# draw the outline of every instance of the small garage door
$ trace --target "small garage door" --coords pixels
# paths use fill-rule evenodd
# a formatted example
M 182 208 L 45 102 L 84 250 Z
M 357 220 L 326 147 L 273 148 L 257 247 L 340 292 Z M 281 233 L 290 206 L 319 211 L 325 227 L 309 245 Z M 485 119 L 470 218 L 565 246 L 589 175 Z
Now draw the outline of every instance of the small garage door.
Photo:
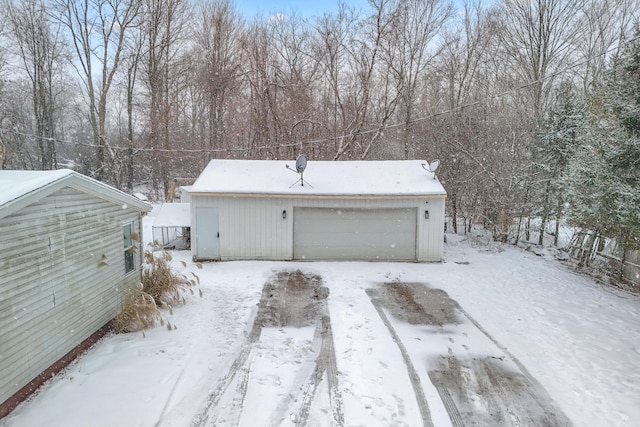
M 294 208 L 294 259 L 330 260 L 335 259 L 362 260 L 416 260 L 416 234 L 417 208 L 371 209 L 304 208 Z

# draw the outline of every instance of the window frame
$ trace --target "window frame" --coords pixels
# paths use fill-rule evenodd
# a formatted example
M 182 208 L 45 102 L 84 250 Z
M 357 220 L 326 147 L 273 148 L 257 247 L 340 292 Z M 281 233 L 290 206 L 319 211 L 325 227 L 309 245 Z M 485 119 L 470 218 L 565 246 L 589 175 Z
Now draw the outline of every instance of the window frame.
M 124 270 L 125 275 L 135 272 L 137 268 L 136 264 L 135 255 L 135 242 L 132 237 L 135 232 L 135 225 L 133 221 L 122 224 L 122 228 L 124 248 Z M 129 231 L 127 235 L 127 233 L 127 227 Z

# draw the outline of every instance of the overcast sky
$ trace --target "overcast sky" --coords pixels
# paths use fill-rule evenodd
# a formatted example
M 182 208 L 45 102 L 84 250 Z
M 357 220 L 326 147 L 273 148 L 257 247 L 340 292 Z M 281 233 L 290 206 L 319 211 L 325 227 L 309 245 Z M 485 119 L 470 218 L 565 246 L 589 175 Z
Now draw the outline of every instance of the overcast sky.
M 339 0 L 234 0 L 239 12 L 247 19 L 253 18 L 262 13 L 263 16 L 269 16 L 278 13 L 288 14 L 295 12 L 304 17 L 320 16 L 325 13 L 334 12 L 337 8 Z M 356 8 L 362 8 L 367 5 L 367 0 L 346 0 L 345 3 Z

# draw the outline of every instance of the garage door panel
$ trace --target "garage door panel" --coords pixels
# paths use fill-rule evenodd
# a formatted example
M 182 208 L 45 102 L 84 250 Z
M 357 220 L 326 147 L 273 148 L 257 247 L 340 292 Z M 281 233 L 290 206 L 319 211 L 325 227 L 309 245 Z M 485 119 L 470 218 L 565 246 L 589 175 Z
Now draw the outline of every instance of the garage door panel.
M 341 209 L 319 208 L 294 208 L 294 258 L 300 259 L 409 260 L 416 260 L 416 220 L 417 210 L 413 208 L 389 209 Z

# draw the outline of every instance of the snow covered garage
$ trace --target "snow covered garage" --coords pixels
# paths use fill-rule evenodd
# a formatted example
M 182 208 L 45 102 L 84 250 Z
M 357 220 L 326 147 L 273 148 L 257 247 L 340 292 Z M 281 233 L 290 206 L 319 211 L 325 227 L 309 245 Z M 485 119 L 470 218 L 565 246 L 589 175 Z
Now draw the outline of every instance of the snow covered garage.
M 89 345 L 97 334 L 121 309 L 121 301 L 127 289 L 138 285 L 141 279 L 141 252 L 137 235 L 140 231 L 142 215 L 151 209 L 150 205 L 104 184 L 69 170 L 49 171 L 0 171 L 0 314 L 0 417 L 4 416 L 21 400 L 71 360 L 85 345 Z
M 296 162 L 247 160 L 212 160 L 190 190 L 193 258 L 197 260 L 232 260 L 255 259 L 284 260 L 360 260 L 383 261 L 441 261 L 443 247 L 445 190 L 433 174 L 423 168 L 424 161 L 310 161 L 303 175 L 294 172 Z

